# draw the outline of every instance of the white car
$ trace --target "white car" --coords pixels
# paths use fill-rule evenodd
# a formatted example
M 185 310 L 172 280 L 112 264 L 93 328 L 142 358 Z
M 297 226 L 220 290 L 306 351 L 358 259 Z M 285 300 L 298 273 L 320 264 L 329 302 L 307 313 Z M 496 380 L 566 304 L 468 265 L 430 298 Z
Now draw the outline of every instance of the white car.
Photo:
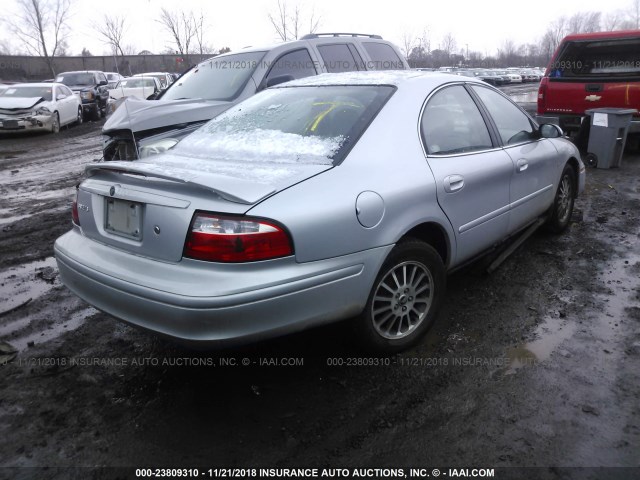
M 165 72 L 150 72 L 148 73 L 142 73 L 134 75 L 134 77 L 149 77 L 149 76 L 157 78 L 160 82 L 162 90 L 166 88 L 173 83 L 173 77 L 169 73 Z
M 33 130 L 47 130 L 55 133 L 59 132 L 61 126 L 75 123 L 82 124 L 83 114 L 81 99 L 62 83 L 24 83 L 10 86 L 0 93 L 0 131 Z
M 109 90 L 109 98 L 107 102 L 107 114 L 112 114 L 127 97 L 135 97 L 144 100 L 161 91 L 162 89 L 160 82 L 156 77 L 130 77 L 120 80 L 115 87 Z
M 109 89 L 114 88 L 117 83 L 121 80 L 125 78 L 125 77 L 116 72 L 104 72 L 104 73 L 107 78 L 108 83 L 107 85 Z
M 141 77 L 135 76 L 120 80 L 113 89 L 109 89 L 109 98 L 115 100 L 125 97 L 134 96 L 141 99 L 145 99 L 151 95 L 158 92 L 162 89 L 160 81 L 155 77 Z

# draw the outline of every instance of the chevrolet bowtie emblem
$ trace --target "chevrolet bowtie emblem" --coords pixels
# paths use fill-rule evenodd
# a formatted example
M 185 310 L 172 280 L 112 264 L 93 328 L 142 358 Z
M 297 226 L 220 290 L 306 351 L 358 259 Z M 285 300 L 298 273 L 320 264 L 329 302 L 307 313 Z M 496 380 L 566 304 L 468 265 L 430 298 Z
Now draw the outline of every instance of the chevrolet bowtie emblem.
M 593 102 L 598 101 L 603 97 L 596 95 L 589 95 L 585 97 L 585 100 L 588 101 Z

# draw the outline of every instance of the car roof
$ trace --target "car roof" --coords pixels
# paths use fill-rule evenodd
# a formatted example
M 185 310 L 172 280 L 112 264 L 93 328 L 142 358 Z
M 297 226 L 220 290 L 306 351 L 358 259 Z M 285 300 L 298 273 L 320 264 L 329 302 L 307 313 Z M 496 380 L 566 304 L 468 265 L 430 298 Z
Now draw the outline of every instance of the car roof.
M 306 46 L 310 44 L 321 43 L 324 45 L 333 43 L 342 44 L 349 42 L 370 42 L 387 44 L 396 47 L 393 43 L 384 39 L 378 35 L 350 33 L 321 33 L 306 35 L 296 40 L 291 40 L 283 42 L 257 46 L 248 46 L 236 51 L 230 52 L 203 60 L 200 64 L 224 57 L 243 53 L 264 52 L 287 50 L 293 50 L 297 47 Z
M 65 86 L 64 84 L 57 82 L 34 82 L 32 83 L 19 83 L 11 85 L 5 85 L 8 87 L 24 87 L 22 86 L 31 87 L 42 87 L 61 86 Z
M 632 37 L 640 37 L 640 30 L 619 30 L 621 31 L 601 32 L 597 32 L 576 34 L 572 34 L 565 37 L 562 41 L 583 40 L 589 40 L 612 39 Z
M 67 71 L 56 74 L 56 77 L 64 74 L 75 73 L 103 73 L 105 72 L 94 70 L 80 70 L 78 71 Z
M 367 71 L 332 73 L 325 73 L 296 80 L 291 81 L 274 88 L 284 88 L 298 86 L 329 86 L 352 85 L 384 85 L 399 86 L 405 83 L 422 82 L 435 85 L 450 82 L 458 82 L 463 81 L 459 75 L 441 72 L 429 72 L 410 70 L 388 70 L 384 71 Z M 479 83 L 483 83 L 470 77 L 464 77 L 474 82 Z

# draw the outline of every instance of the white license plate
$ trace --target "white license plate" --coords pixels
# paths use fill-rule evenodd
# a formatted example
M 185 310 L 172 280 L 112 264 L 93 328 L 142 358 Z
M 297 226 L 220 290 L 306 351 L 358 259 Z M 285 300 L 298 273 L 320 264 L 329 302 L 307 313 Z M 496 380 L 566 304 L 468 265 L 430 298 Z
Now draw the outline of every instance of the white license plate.
M 134 239 L 141 240 L 142 236 L 142 204 L 135 202 L 110 198 L 106 198 L 105 230 L 114 234 Z

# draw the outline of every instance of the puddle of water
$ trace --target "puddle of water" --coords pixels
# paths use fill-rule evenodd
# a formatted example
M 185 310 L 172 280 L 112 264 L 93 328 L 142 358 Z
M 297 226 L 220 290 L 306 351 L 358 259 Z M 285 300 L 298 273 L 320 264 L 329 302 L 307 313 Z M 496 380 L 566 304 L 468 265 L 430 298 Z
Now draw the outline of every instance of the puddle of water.
M 8 269 L 0 272 L 0 311 L 5 312 L 20 305 L 30 299 L 34 300 L 50 291 L 53 288 L 60 283 L 56 276 L 52 282 L 48 282 L 38 276 L 39 271 L 46 267 L 56 269 L 55 257 L 48 257 L 47 259 L 17 266 Z
M 21 351 L 25 350 L 30 342 L 34 342 L 35 345 L 45 343 L 61 336 L 66 332 L 72 331 L 84 324 L 86 318 L 99 313 L 94 307 L 89 307 L 75 313 L 68 319 L 53 326 L 53 328 L 42 331 L 38 331 L 24 337 L 11 340 L 11 344 L 16 350 Z
M 536 340 L 522 344 L 512 348 L 507 351 L 507 356 L 510 362 L 506 374 L 512 374 L 519 369 L 525 366 L 530 366 L 542 361 L 547 360 L 556 349 L 566 340 L 572 336 L 576 329 L 576 324 L 565 320 L 547 316 L 544 320 L 536 329 L 535 334 Z
M 600 275 L 599 279 L 612 293 L 599 295 L 604 302 L 604 307 L 597 317 L 598 321 L 594 326 L 597 336 L 603 340 L 612 338 L 616 333 L 619 322 L 624 321 L 628 307 L 638 306 L 638 302 L 632 298 L 631 294 L 638 285 L 637 266 L 640 262 L 640 255 L 630 254 L 623 258 L 614 260 L 604 268 Z

